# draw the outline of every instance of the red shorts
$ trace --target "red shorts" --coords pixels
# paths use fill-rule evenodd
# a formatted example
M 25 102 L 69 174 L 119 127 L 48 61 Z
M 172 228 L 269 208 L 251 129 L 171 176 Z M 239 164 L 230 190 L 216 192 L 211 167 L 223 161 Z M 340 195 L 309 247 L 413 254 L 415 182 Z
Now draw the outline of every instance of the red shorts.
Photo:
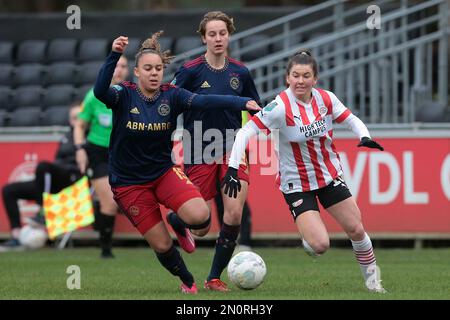
M 156 180 L 142 185 L 135 185 L 116 187 L 112 188 L 114 199 L 123 213 L 125 214 L 137 230 L 143 235 L 154 226 L 162 220 L 159 204 L 176 211 L 187 201 L 194 198 L 201 198 L 201 195 L 196 188 L 179 167 L 173 167 Z
M 197 186 L 204 200 L 207 201 L 215 197 L 217 193 L 216 182 L 218 178 L 221 183 L 228 168 L 227 161 L 224 160 L 222 164 L 200 164 L 192 165 L 185 169 L 185 171 L 190 180 Z M 239 179 L 243 180 L 249 183 L 249 172 L 247 158 L 245 158 L 244 162 L 239 165 L 238 175 Z

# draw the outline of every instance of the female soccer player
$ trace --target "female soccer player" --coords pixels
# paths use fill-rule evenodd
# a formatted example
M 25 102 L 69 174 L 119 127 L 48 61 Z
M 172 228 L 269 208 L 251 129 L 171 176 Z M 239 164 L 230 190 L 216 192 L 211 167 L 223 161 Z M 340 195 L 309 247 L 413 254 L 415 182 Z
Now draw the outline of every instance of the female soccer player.
M 365 232 L 361 219 L 361 214 L 356 203 L 342 177 L 342 170 L 338 154 L 332 140 L 332 121 L 345 124 L 360 138 L 359 146 L 384 150 L 381 146 L 370 138 L 369 131 L 362 121 L 348 110 L 332 92 L 315 88 L 318 77 L 318 65 L 308 50 L 301 50 L 290 59 L 287 66 L 286 79 L 289 87 L 281 93 L 239 131 L 230 158 L 229 167 L 223 183 L 226 194 L 236 197 L 236 191 L 241 187 L 237 171 L 240 159 L 251 136 L 255 135 L 260 131 L 279 130 L 279 151 L 280 187 L 290 211 L 302 237 L 305 250 L 311 255 L 316 256 L 324 253 L 329 247 L 329 238 L 325 227 L 320 217 L 317 199 L 342 227 L 350 238 L 356 258 L 360 265 L 368 290 L 383 293 L 387 291 L 382 287 L 380 276 L 370 238 Z
M 112 111 L 94 96 L 92 88 L 85 96 L 82 106 L 83 106 L 74 130 L 74 139 L 77 150 L 76 155 L 77 163 L 82 174 L 87 174 L 93 186 L 100 203 L 100 213 L 97 218 L 100 235 L 101 258 L 113 258 L 112 249 L 112 238 L 115 222 L 115 218 L 118 208 L 114 200 L 108 181 L 108 149 L 110 141 L 110 136 L 112 128 Z M 122 82 L 128 77 L 129 71 L 126 57 L 122 56 L 120 59 L 114 71 L 111 83 L 116 84 Z M 89 127 L 89 134 L 85 138 L 85 132 Z
M 210 215 L 207 205 L 192 183 L 179 168 L 174 166 L 171 155 L 173 143 L 172 136 L 178 115 L 188 109 L 213 108 L 232 108 L 236 110 L 260 110 L 259 106 L 249 98 L 242 98 L 233 96 L 201 95 L 167 84 L 161 85 L 164 67 L 172 60 L 167 51 L 161 52 L 159 41 L 160 31 L 144 42 L 136 57 L 134 73 L 138 79 L 138 83 L 125 82 L 109 87 L 117 62 L 128 44 L 128 38 L 123 36 L 115 39 L 112 45 L 112 51 L 100 71 L 94 89 L 94 95 L 113 111 L 113 126 L 109 151 L 109 180 L 115 200 L 120 208 L 155 251 L 160 263 L 172 274 L 180 277 L 182 281 L 181 289 L 183 293 L 196 294 L 197 290 L 192 274 L 188 271 L 179 251 L 175 248 L 162 219 L 159 203 L 175 211 L 186 228 L 197 230 L 199 235 L 204 235 L 208 232 L 210 224 Z
M 249 71 L 242 63 L 227 56 L 230 36 L 235 30 L 233 19 L 219 11 L 207 12 L 199 25 L 198 32 L 206 46 L 206 54 L 184 64 L 176 74 L 174 81 L 176 85 L 196 93 L 207 94 L 225 94 L 251 98 L 259 103 L 259 97 L 253 80 Z M 185 172 L 193 183 L 198 186 L 203 197 L 211 207 L 211 201 L 217 194 L 216 179 L 223 180 L 227 167 L 226 154 L 230 152 L 235 136 L 235 130 L 241 128 L 242 118 L 241 112 L 229 108 L 220 110 L 190 110 L 184 113 L 184 129 L 189 132 L 190 139 L 183 138 Z M 215 252 L 210 272 L 204 284 L 205 289 L 221 291 L 229 291 L 225 283 L 219 279 L 222 272 L 230 260 L 235 248 L 241 225 L 243 209 L 246 199 L 249 180 L 248 163 L 246 156 L 241 163 L 238 174 L 243 183 L 236 199 L 231 199 L 222 195 L 224 210 L 220 233 L 216 243 Z M 203 134 L 208 130 L 219 131 L 221 138 L 211 141 L 202 141 L 200 150 L 196 150 L 196 137 Z M 179 235 L 183 230 L 177 227 L 176 215 L 170 213 L 168 218 L 179 239 L 184 235 Z M 216 153 L 204 158 L 206 151 L 214 148 Z M 193 251 L 195 247 L 187 249 Z

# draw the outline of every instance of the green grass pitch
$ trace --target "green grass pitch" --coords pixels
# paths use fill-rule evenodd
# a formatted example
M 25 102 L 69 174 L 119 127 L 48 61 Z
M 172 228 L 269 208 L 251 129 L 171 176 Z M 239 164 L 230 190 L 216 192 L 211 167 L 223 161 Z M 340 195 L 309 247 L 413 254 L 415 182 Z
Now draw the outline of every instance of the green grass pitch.
M 268 270 L 264 283 L 255 290 L 246 291 L 240 290 L 229 283 L 225 270 L 221 278 L 230 284 L 232 291 L 228 293 L 211 292 L 203 290 L 203 282 L 208 273 L 214 250 L 207 248 L 200 248 L 192 255 L 182 254 L 199 287 L 199 294 L 195 296 L 181 295 L 179 288 L 179 279 L 174 277 L 161 267 L 152 250 L 143 248 L 118 248 L 114 250 L 117 259 L 104 261 L 99 258 L 99 250 L 94 248 L 79 248 L 59 251 L 55 249 L 44 249 L 36 251 L 0 253 L 0 299 L 150 299 L 165 300 L 184 299 L 188 300 L 239 299 L 303 300 L 308 299 L 450 299 L 450 249 L 376 249 L 377 260 L 382 272 L 383 284 L 389 293 L 384 295 L 371 293 L 365 289 L 360 271 L 351 249 L 332 249 L 315 261 L 298 248 L 256 248 L 255 252 L 261 255 L 266 263 Z M 68 290 L 66 283 L 69 275 L 66 271 L 69 265 L 78 265 L 81 271 L 81 289 Z

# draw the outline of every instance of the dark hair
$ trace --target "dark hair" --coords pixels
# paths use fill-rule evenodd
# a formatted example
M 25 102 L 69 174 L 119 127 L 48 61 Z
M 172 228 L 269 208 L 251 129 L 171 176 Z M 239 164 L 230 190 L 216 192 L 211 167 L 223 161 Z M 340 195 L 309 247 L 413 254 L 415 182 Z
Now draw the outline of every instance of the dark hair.
M 212 11 L 205 14 L 204 17 L 200 23 L 197 31 L 201 36 L 205 36 L 206 32 L 206 24 L 211 21 L 218 20 L 225 22 L 227 29 L 228 33 L 231 34 L 235 31 L 234 23 L 233 18 L 230 17 L 226 14 L 220 11 Z
M 135 67 L 137 67 L 140 58 L 143 54 L 150 53 L 156 54 L 160 56 L 163 63 L 164 67 L 169 64 L 174 57 L 170 55 L 170 50 L 161 51 L 161 47 L 157 39 L 163 34 L 162 30 L 155 33 L 149 38 L 145 40 L 142 44 L 135 57 Z
M 319 76 L 318 75 L 318 66 L 316 61 L 312 56 L 311 52 L 307 49 L 300 49 L 289 59 L 286 70 L 286 73 L 288 76 L 293 66 L 297 64 L 307 65 L 311 65 L 315 77 Z

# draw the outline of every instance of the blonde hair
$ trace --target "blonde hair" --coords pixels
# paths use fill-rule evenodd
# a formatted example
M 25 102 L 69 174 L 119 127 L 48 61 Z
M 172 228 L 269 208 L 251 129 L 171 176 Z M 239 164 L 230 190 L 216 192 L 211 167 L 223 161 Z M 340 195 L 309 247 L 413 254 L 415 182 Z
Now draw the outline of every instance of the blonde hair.
M 165 67 L 166 65 L 170 64 L 171 60 L 176 56 L 170 56 L 170 50 L 162 51 L 161 46 L 158 40 L 163 33 L 162 30 L 152 34 L 151 37 L 146 39 L 142 44 L 135 57 L 135 65 L 137 68 L 140 57 L 144 54 L 151 53 L 159 55 Z
M 229 34 L 231 34 L 236 30 L 234 24 L 233 18 L 230 17 L 226 14 L 220 11 L 213 11 L 206 13 L 200 23 L 197 31 L 201 36 L 205 36 L 206 32 L 206 24 L 211 21 L 218 20 L 225 22 L 227 29 Z

